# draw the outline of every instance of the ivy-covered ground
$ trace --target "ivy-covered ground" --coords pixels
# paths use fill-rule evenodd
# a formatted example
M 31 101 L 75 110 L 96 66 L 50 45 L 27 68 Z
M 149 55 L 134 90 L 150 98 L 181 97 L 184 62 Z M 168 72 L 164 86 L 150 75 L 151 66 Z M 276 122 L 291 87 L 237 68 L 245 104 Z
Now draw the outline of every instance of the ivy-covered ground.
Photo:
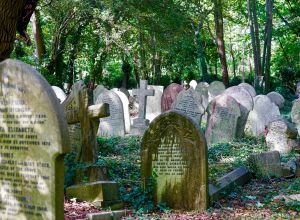
M 204 213 L 188 213 L 169 209 L 166 204 L 162 204 L 155 206 L 152 200 L 152 191 L 154 184 L 150 182 L 146 191 L 142 191 L 140 175 L 140 138 L 128 137 L 126 138 L 99 138 L 99 158 L 97 164 L 109 167 L 109 177 L 114 180 L 120 183 L 120 192 L 127 209 L 132 210 L 125 219 L 283 219 L 300 218 L 300 202 L 295 201 L 291 202 L 285 202 L 274 197 L 280 195 L 285 195 L 300 194 L 300 179 L 295 178 L 291 179 L 285 179 L 281 178 L 273 179 L 257 179 L 253 178 L 251 182 L 243 187 L 234 187 L 230 192 L 217 202 L 213 203 L 211 208 Z M 247 157 L 253 153 L 268 151 L 263 139 L 247 138 L 243 138 L 230 143 L 214 145 L 208 150 L 209 174 L 209 182 L 213 183 L 225 174 L 243 165 L 247 167 Z M 104 211 L 86 203 L 80 203 L 75 200 L 66 200 L 65 205 L 65 213 L 66 219 L 74 219 L 83 218 L 87 212 L 95 212 L 95 210 Z M 295 152 L 281 158 L 283 162 L 287 162 L 290 158 L 296 156 Z M 71 153 L 67 158 L 71 160 Z

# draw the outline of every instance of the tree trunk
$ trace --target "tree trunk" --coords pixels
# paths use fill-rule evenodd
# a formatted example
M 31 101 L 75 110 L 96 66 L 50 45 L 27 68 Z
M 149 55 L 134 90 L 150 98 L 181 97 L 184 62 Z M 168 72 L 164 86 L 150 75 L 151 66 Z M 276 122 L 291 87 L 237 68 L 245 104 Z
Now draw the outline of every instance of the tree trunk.
M 4 59 L 8 58 L 13 49 L 13 46 L 16 34 L 18 18 L 20 17 L 25 1 L 26 0 L 1 0 L 0 3 L 0 57 L 0 61 L 4 60 Z
M 45 53 L 45 46 L 44 44 L 42 30 L 40 22 L 40 16 L 39 11 L 36 11 L 32 16 L 32 29 L 34 36 L 36 49 L 35 53 L 38 60 L 40 62 Z
M 128 89 L 129 76 L 130 76 L 132 69 L 132 68 L 129 62 L 127 57 L 123 59 L 122 69 L 123 75 L 124 73 L 121 87 L 124 88 Z
M 140 70 L 141 76 L 140 74 L 140 79 L 145 80 L 149 79 L 148 78 L 147 68 L 146 63 L 146 52 L 144 46 L 144 34 L 140 32 L 139 38 L 140 48 Z
M 199 58 L 200 70 L 202 74 L 201 81 L 207 81 L 208 77 L 208 69 L 207 64 L 205 58 L 203 43 L 201 36 L 201 31 L 203 26 L 203 22 L 200 22 L 198 26 L 198 28 L 196 32 L 196 41 L 198 45 L 198 54 Z
M 222 73 L 222 80 L 225 86 L 228 87 L 229 85 L 229 80 L 227 64 L 226 57 L 225 49 L 224 36 L 223 22 L 222 7 L 222 0 L 214 0 L 214 18 L 215 22 L 216 36 L 218 48 L 218 53 L 220 58 Z

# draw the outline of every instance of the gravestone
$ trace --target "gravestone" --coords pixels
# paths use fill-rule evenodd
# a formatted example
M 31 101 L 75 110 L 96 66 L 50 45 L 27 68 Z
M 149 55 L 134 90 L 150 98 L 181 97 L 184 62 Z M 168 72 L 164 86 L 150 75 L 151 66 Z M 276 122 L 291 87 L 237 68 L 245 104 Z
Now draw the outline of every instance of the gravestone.
M 285 154 L 290 153 L 292 149 L 298 147 L 299 144 L 297 140 L 297 131 L 293 126 L 292 124 L 287 121 L 283 119 L 279 119 L 271 122 L 268 127 L 268 133 L 266 137 L 266 142 L 271 151 L 277 151 L 281 153 L 281 154 Z
M 208 121 L 206 130 L 205 134 L 208 145 L 219 143 L 225 143 L 231 141 L 237 137 L 237 130 L 238 120 L 241 115 L 241 113 L 239 105 L 235 99 L 225 94 L 221 94 L 213 99 L 209 105 L 207 110 L 208 112 Z
M 202 99 L 202 104 L 205 109 L 207 108 L 208 104 L 208 99 L 209 95 L 208 94 L 208 90 L 209 84 L 205 82 L 200 82 L 197 86 L 195 90 L 200 95 Z
M 172 104 L 175 100 L 177 96 L 184 88 L 183 86 L 175 83 L 171 83 L 163 92 L 163 94 L 161 100 L 161 111 L 162 113 L 167 111 L 171 109 L 171 106 Z
M 0 200 L 0 219 L 33 220 L 43 219 L 50 220 L 59 219 L 64 219 L 64 173 L 63 154 L 67 152 L 69 147 L 67 126 L 63 111 L 52 88 L 38 72 L 29 66 L 18 61 L 8 59 L 0 63 L 0 134 L 1 161 L 0 182 L 1 187 Z
M 93 103 L 96 103 L 96 100 L 99 95 L 103 92 L 107 90 L 103 85 L 97 85 L 97 86 L 93 91 Z
M 140 80 L 140 89 L 134 89 L 133 91 L 133 95 L 138 97 L 139 107 L 138 117 L 134 119 L 133 118 L 133 123 L 131 129 L 131 133 L 134 135 L 143 135 L 144 132 L 149 125 L 149 120 L 146 119 L 146 113 L 147 97 L 150 96 L 154 96 L 155 94 L 155 90 L 151 89 L 147 89 L 148 85 L 148 84 L 147 80 Z
M 243 88 L 238 86 L 234 86 L 229 88 L 224 92 L 224 93 L 230 96 L 236 100 L 239 104 L 240 105 L 241 115 L 238 121 L 237 137 L 238 136 L 239 137 L 243 136 L 245 128 L 245 127 L 249 113 L 253 108 L 253 99 L 249 92 Z
M 56 86 L 52 86 L 53 91 L 55 92 L 56 96 L 58 99 L 61 104 L 67 97 L 63 90 L 60 88 Z
M 202 105 L 202 100 L 200 95 L 192 88 L 189 88 L 191 89 L 181 91 L 176 98 L 171 107 L 172 110 L 176 110 L 184 114 L 192 119 L 195 123 L 200 125 L 202 116 L 204 114 L 205 110 L 203 106 Z
M 100 121 L 99 129 L 97 135 L 100 136 L 104 136 L 108 137 L 113 136 L 117 136 L 124 137 L 125 135 L 125 124 L 124 113 L 123 104 L 121 100 L 118 95 L 114 92 L 109 90 L 105 90 L 98 96 L 95 103 L 98 104 L 102 103 L 106 103 L 109 105 L 109 109 L 110 115 L 107 117 L 101 118 Z
M 300 95 L 300 83 L 299 81 L 296 85 L 296 92 L 295 94 L 299 99 Z
M 254 88 L 254 87 L 247 83 L 242 83 L 238 85 L 238 86 L 243 88 L 249 92 L 249 93 L 252 97 L 253 99 L 256 95 L 256 92 Z
M 291 118 L 293 123 L 295 123 L 298 131 L 299 136 L 300 134 L 300 99 L 298 99 L 294 101 L 293 104 L 291 112 Z
M 122 88 L 119 88 L 119 91 L 125 94 L 128 99 L 129 99 L 130 95 L 129 91 L 125 88 L 124 87 L 120 87 Z
M 279 108 L 273 103 L 270 100 L 267 96 L 263 95 L 259 95 L 254 98 L 254 107 L 253 109 L 249 114 L 246 125 L 245 132 L 246 134 L 251 136 L 258 137 L 266 135 L 268 127 L 270 122 L 276 119 L 280 119 L 281 118 Z
M 208 88 L 209 102 L 214 99 L 214 97 L 218 96 L 219 95 L 225 91 L 225 86 L 222 82 L 218 81 L 215 81 L 211 83 L 210 84 Z
M 197 86 L 197 84 L 198 84 L 196 80 L 191 80 L 189 84 L 190 88 L 193 88 L 195 90 Z
M 129 101 L 127 97 L 124 93 L 120 91 L 119 91 L 114 92 L 118 95 L 121 100 L 123 105 L 124 117 L 125 127 L 125 131 L 127 134 L 130 133 L 130 128 L 131 124 L 130 123 L 129 106 Z
M 161 99 L 163 92 L 163 86 L 160 86 L 148 85 L 148 89 L 156 90 L 154 96 L 151 96 L 147 97 L 146 114 L 146 119 L 147 119 L 151 122 L 154 118 L 161 114 Z
M 271 101 L 272 102 L 276 104 L 279 108 L 280 109 L 282 109 L 284 106 L 285 101 L 284 97 L 280 94 L 276 92 L 271 92 L 267 94 L 267 95 Z
M 142 141 L 141 166 L 142 177 L 145 186 L 155 170 L 157 175 L 156 179 L 157 183 L 154 192 L 154 196 L 156 203 L 166 202 L 169 207 L 174 209 L 195 210 L 204 211 L 208 206 L 208 181 L 207 148 L 205 139 L 200 129 L 200 127 L 182 113 L 175 111 L 169 111 L 158 116 L 150 125 L 145 133 Z

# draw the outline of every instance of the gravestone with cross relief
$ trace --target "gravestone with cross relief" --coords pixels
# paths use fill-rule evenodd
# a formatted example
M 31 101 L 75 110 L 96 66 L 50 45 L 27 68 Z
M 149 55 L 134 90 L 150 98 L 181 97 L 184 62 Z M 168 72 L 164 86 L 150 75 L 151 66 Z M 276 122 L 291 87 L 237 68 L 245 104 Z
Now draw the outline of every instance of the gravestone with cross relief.
M 139 103 L 139 108 L 138 117 L 134 119 L 133 120 L 133 124 L 131 128 L 131 133 L 134 135 L 143 135 L 144 132 L 149 125 L 149 120 L 148 120 L 145 118 L 146 114 L 147 96 L 154 96 L 155 92 L 155 90 L 153 89 L 147 89 L 148 84 L 147 80 L 140 80 L 140 89 L 134 89 L 133 91 L 133 95 L 138 97 Z

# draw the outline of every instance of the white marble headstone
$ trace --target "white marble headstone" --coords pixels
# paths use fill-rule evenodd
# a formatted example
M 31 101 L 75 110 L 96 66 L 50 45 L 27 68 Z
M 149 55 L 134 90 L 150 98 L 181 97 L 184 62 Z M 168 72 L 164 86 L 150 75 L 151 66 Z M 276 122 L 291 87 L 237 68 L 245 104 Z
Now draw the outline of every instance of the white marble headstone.
M 150 122 L 159 115 L 161 114 L 161 99 L 163 92 L 164 87 L 162 86 L 148 85 L 148 89 L 149 89 L 155 90 L 154 96 L 149 96 L 147 97 L 146 114 L 146 120 L 147 118 Z

